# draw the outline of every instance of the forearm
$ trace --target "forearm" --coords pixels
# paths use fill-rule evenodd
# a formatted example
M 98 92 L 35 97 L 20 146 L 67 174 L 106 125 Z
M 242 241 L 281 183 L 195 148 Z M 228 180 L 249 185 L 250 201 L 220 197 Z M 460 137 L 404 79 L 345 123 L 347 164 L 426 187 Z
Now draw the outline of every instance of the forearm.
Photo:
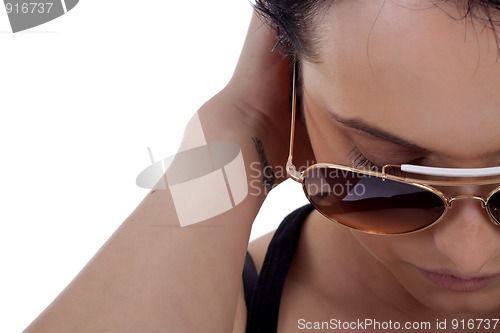
M 263 193 L 249 193 L 243 201 L 228 211 L 193 225 L 181 227 L 170 189 L 166 187 L 152 191 L 121 226 L 74 280 L 40 316 L 28 327 L 27 332 L 78 332 L 82 331 L 133 332 L 163 331 L 168 332 L 229 332 L 232 328 L 244 257 L 252 223 L 264 198 Z M 253 171 L 248 168 L 251 162 L 260 162 L 250 134 L 229 136 L 215 124 L 205 123 L 207 141 L 231 141 L 241 148 L 247 176 Z M 207 107 L 219 107 L 213 103 Z M 188 130 L 186 138 L 191 136 Z
M 192 199 L 200 187 L 185 188 L 185 179 L 195 179 L 182 173 L 199 164 L 197 156 L 185 168 L 179 153 L 168 171 L 165 178 L 142 202 L 73 281 L 39 317 L 28 327 L 27 332 L 201 332 L 231 332 L 242 275 L 242 268 L 252 223 L 268 191 L 285 177 L 282 172 L 274 177 L 271 170 L 285 165 L 289 141 L 289 62 L 278 54 L 268 52 L 275 43 L 275 34 L 268 29 L 254 15 L 235 74 L 224 90 L 204 105 L 187 127 L 181 150 L 217 142 L 227 143 L 241 152 L 240 161 L 217 173 L 219 191 L 204 187 L 206 199 L 194 204 L 186 204 L 185 198 Z M 210 174 L 221 168 L 212 155 Z M 193 216 L 203 217 L 202 207 L 210 212 L 198 222 Z M 211 207 L 229 207 L 228 209 L 210 211 Z M 181 186 L 179 193 L 172 187 L 174 183 Z M 181 211 L 191 215 L 187 220 L 182 217 Z M 211 148 L 207 148 L 202 154 L 211 154 Z M 261 187 L 253 186 L 258 178 Z M 226 200 L 225 204 L 218 206 L 219 200 Z M 183 208 L 179 209 L 179 197 Z M 192 157 L 188 151 L 188 162 Z M 178 171 L 182 177 L 176 177 Z

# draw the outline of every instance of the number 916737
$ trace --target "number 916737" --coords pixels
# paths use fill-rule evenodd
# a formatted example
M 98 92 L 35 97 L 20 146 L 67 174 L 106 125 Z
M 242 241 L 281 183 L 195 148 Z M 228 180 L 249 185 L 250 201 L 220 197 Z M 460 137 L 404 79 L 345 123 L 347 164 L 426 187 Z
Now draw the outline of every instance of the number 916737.
M 49 14 L 53 4 L 52 2 L 34 2 L 16 3 L 12 3 L 6 2 L 5 7 L 8 14 L 14 13 L 15 14 Z
M 487 330 L 496 330 L 500 320 L 498 319 L 463 319 L 459 320 L 454 318 L 451 322 L 453 330 L 462 330 L 460 331 L 469 330 L 476 330 L 480 329 Z

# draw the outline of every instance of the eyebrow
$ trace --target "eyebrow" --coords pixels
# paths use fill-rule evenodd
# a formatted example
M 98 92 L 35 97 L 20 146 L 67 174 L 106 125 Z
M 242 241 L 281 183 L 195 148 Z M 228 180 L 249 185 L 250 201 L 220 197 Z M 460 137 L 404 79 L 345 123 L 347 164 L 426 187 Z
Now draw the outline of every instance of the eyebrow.
M 335 120 L 341 124 L 347 127 L 358 130 L 375 137 L 413 150 L 418 150 L 424 152 L 428 152 L 429 150 L 411 142 L 387 132 L 360 119 L 352 118 L 354 119 L 349 119 L 343 118 L 335 114 L 328 110 L 328 115 Z

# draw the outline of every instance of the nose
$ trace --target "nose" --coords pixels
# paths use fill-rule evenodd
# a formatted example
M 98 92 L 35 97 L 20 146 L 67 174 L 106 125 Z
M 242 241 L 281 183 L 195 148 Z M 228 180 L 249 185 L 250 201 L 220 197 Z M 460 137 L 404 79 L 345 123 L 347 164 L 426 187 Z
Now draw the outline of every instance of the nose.
M 463 274 L 473 275 L 480 273 L 490 260 L 500 252 L 500 228 L 492 223 L 480 200 L 456 200 L 453 204 L 453 208 L 447 214 L 442 221 L 439 222 L 432 231 L 435 244 L 439 251 L 449 258 Z

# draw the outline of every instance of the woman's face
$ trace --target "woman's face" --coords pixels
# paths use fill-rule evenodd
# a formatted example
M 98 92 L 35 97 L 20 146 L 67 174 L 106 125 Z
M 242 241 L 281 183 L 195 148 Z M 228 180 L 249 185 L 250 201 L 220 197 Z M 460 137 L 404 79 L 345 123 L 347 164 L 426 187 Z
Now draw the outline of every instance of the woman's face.
M 320 59 L 316 63 L 303 62 L 304 111 L 311 141 L 317 161 L 350 165 L 360 153 L 376 165 L 411 163 L 442 167 L 484 167 L 500 165 L 500 66 L 498 49 L 492 31 L 481 22 L 449 18 L 460 16 L 453 4 L 439 8 L 426 1 L 338 1 L 326 13 L 318 27 Z M 414 234 L 395 236 L 380 236 L 351 231 L 356 240 L 391 271 L 411 295 L 430 308 L 439 311 L 485 313 L 500 309 L 500 278 L 488 280 L 484 278 L 500 274 L 500 228 L 491 223 L 485 210 L 474 199 L 456 202 L 443 220 L 431 228 Z M 491 188 L 455 188 L 451 195 L 472 193 L 485 196 Z

